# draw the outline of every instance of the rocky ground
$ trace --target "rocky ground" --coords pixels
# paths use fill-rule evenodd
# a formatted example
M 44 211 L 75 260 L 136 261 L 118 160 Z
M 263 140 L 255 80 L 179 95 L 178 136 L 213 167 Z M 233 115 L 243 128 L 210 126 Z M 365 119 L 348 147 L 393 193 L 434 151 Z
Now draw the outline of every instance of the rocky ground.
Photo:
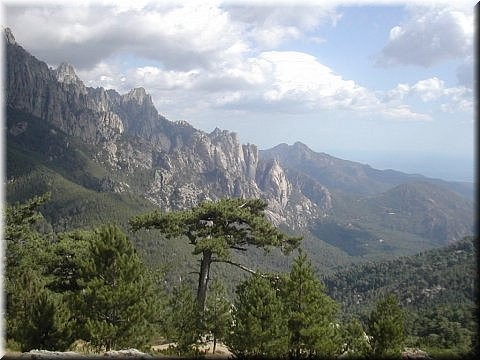
M 135 349 L 118 350 L 114 350 L 95 355 L 89 354 L 81 354 L 77 352 L 70 351 L 66 352 L 59 352 L 43 350 L 34 350 L 25 353 L 15 352 L 7 352 L 3 359 L 60 359 L 89 359 L 87 358 L 97 359 L 114 358 L 153 359 L 183 358 L 169 355 L 164 355 L 159 352 L 168 349 L 173 343 L 153 346 L 151 349 L 158 353 L 154 355 L 145 353 Z M 203 357 L 205 359 L 224 359 L 231 358 L 232 354 L 224 344 L 217 344 L 215 354 L 212 353 L 213 343 L 209 342 L 198 349 L 207 352 Z M 410 348 L 406 348 L 402 355 L 402 359 L 423 360 L 428 359 L 432 359 L 426 352 L 418 349 Z
M 33 350 L 24 353 L 18 352 L 6 352 L 2 359 L 71 359 L 86 359 L 91 358 L 95 359 L 102 358 L 133 358 L 135 359 L 178 358 L 174 356 L 161 354 L 160 351 L 168 349 L 168 347 L 175 344 L 164 344 L 153 346 L 152 349 L 155 353 L 154 355 L 142 352 L 136 349 L 114 350 L 96 354 L 84 354 L 73 351 L 62 352 L 43 350 Z M 212 353 L 213 345 L 213 341 L 199 347 L 199 351 L 206 351 L 204 359 L 224 359 L 229 358 L 232 354 L 225 345 L 221 343 L 217 344 L 215 354 Z

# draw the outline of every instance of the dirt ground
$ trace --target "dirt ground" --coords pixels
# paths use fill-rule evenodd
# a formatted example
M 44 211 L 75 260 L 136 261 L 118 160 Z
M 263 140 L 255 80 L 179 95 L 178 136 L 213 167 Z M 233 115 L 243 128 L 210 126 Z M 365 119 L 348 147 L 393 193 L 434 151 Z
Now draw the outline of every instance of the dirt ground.
M 213 342 L 209 342 L 199 347 L 199 350 L 206 351 L 205 358 L 210 359 L 220 359 L 232 357 L 232 353 L 228 349 L 223 343 L 216 343 L 216 349 L 215 354 L 212 353 L 213 347 Z M 167 349 L 171 345 L 175 345 L 173 342 L 168 344 L 158 345 L 152 347 L 152 349 L 158 351 Z

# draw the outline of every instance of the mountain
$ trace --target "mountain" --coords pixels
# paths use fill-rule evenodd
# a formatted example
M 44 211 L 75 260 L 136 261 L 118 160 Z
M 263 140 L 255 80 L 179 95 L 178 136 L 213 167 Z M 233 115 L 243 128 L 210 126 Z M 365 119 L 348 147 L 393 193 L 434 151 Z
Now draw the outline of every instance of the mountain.
M 395 186 L 407 183 L 418 182 L 426 182 L 442 186 L 448 190 L 456 192 L 470 200 L 474 200 L 474 188 L 472 183 L 456 182 L 449 182 L 438 179 L 433 179 L 417 174 L 407 174 L 393 170 L 378 170 L 364 164 L 336 158 L 324 153 L 316 153 L 301 142 L 297 142 L 292 145 L 280 144 L 271 149 L 260 151 L 260 157 L 267 159 L 278 159 L 283 166 L 295 171 L 309 176 L 331 189 L 353 194 L 366 195 L 377 194 L 388 190 Z
M 455 241 L 473 232 L 473 202 L 458 190 L 464 187 L 419 176 L 372 169 L 367 166 L 316 153 L 299 143 L 292 146 L 282 145 L 267 151 L 261 151 L 253 144 L 242 145 L 235 133 L 218 129 L 208 133 L 194 128 L 185 121 L 173 122 L 158 113 L 149 94 L 142 88 L 133 89 L 124 95 L 112 90 L 86 87 L 71 65 L 64 63 L 53 69 L 31 55 L 18 44 L 9 30 L 5 28 L 6 52 L 7 178 L 7 202 L 20 201 L 45 191 L 52 191 L 52 202 L 44 208 L 45 215 L 55 229 L 68 229 L 114 221 L 126 226 L 129 217 L 154 209 L 174 210 L 192 207 L 202 201 L 230 197 L 260 197 L 269 201 L 268 216 L 277 225 L 288 231 L 305 235 L 304 246 L 314 255 L 317 266 L 323 269 L 350 262 L 353 257 L 388 256 L 414 252 Z M 253 252 L 245 262 L 263 261 L 274 270 L 286 265 L 277 253 L 267 259 Z M 168 257 L 153 239 L 147 246 L 141 234 L 134 234 L 136 240 L 151 249 L 149 256 Z M 401 205 L 397 200 L 403 193 L 395 188 L 403 185 L 414 187 L 416 192 Z M 386 209 L 397 212 L 399 221 L 392 222 Z
M 62 64 L 56 69 L 52 69 L 29 54 L 15 42 L 11 32 L 7 38 L 7 50 L 6 105 L 10 113 L 19 111 L 43 120 L 55 129 L 81 141 L 92 149 L 91 158 L 109 172 L 108 181 L 113 184 L 127 183 L 131 190 L 138 192 L 163 209 L 179 209 L 192 206 L 201 201 L 228 196 L 263 197 L 269 199 L 272 219 L 279 222 L 287 218 L 302 218 L 322 215 L 329 204 L 313 203 L 286 182 L 283 170 L 276 161 L 259 161 L 257 146 L 240 144 L 236 134 L 216 129 L 210 134 L 195 129 L 186 122 L 172 122 L 159 115 L 150 97 L 143 88 L 134 89 L 122 96 L 113 90 L 96 89 L 85 87 L 70 65 Z M 9 134 L 16 138 L 28 122 L 10 123 Z M 138 182 L 138 172 L 144 172 L 143 183 Z M 292 194 L 296 195 L 297 202 L 287 201 Z
M 473 184 L 458 183 L 428 178 L 422 175 L 408 174 L 392 170 L 376 170 L 367 165 L 336 158 L 324 153 L 317 153 L 298 141 L 294 145 L 281 144 L 271 149 L 260 152 L 260 157 L 266 160 L 276 159 L 286 170 L 287 178 L 297 183 L 304 193 L 310 194 L 309 189 L 320 186 L 325 186 L 331 194 L 331 208 L 327 215 L 313 224 L 310 229 L 316 236 L 333 245 L 341 248 L 351 255 L 361 255 L 394 251 L 398 253 L 411 247 L 417 248 L 420 243 L 436 246 L 448 244 L 474 232 Z

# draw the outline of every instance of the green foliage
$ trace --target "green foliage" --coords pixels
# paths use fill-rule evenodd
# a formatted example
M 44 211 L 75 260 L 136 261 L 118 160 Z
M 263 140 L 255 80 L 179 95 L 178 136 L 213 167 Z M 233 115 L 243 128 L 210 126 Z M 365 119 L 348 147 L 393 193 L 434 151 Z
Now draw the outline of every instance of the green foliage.
M 77 231 L 65 234 L 45 232 L 48 228 L 37 209 L 47 201 L 50 195 L 39 196 L 25 203 L 6 207 L 6 217 L 5 238 L 7 243 L 6 280 L 6 311 L 7 339 L 18 344 L 22 351 L 38 348 L 50 350 L 66 350 L 75 339 L 83 338 L 99 348 L 133 346 L 140 347 L 150 340 L 158 310 L 157 291 L 133 245 L 117 226 L 106 226 L 94 231 Z
M 411 341 L 415 346 L 427 349 L 429 353 L 448 351 L 450 355 L 463 356 L 469 355 L 476 349 L 478 349 L 478 318 L 476 317 L 478 304 L 458 303 L 454 305 L 441 305 L 419 311 L 413 314 L 409 318 L 407 324 L 408 333 L 411 337 Z
M 412 256 L 399 258 L 391 261 L 371 262 L 350 267 L 328 276 L 325 280 L 329 294 L 342 305 L 344 317 L 357 316 L 366 321 L 374 303 L 378 301 L 385 293 L 395 293 L 405 310 L 407 338 L 406 346 L 437 351 L 450 350 L 460 355 L 469 353 L 476 345 L 478 336 L 476 316 L 477 311 L 475 289 L 477 240 L 472 237 L 467 237 L 449 246 L 432 250 Z
M 169 298 L 168 307 L 169 311 L 166 318 L 166 324 L 165 328 L 167 337 L 172 341 L 177 343 L 176 353 L 180 355 L 191 355 L 194 351 L 193 346 L 200 340 L 203 331 L 202 326 L 201 312 L 197 306 L 194 295 L 190 286 L 184 282 L 179 286 L 174 288 L 172 293 Z
M 224 341 L 230 329 L 232 321 L 231 310 L 231 305 L 227 298 L 225 286 L 217 280 L 213 280 L 210 291 L 208 295 L 204 312 L 204 321 L 206 332 L 212 335 L 213 339 L 213 354 L 215 352 L 217 341 Z
M 267 219 L 265 213 L 268 203 L 259 199 L 238 199 L 223 199 L 216 202 L 208 201 L 202 203 L 193 209 L 173 212 L 162 212 L 156 211 L 133 218 L 130 223 L 133 230 L 156 228 L 160 230 L 162 234 L 168 238 L 174 238 L 182 236 L 186 236 L 193 247 L 193 255 L 202 254 L 200 266 L 197 296 L 197 303 L 203 310 L 206 298 L 211 262 L 229 262 L 231 258 L 231 249 L 246 250 L 246 246 L 251 245 L 267 250 L 273 247 L 279 248 L 286 254 L 299 245 L 301 238 L 288 236 L 273 226 Z
M 342 327 L 342 339 L 344 346 L 343 351 L 350 357 L 357 358 L 366 357 L 371 353 L 371 349 L 368 337 L 360 320 L 355 318 L 345 323 Z
M 72 232 L 57 234 L 59 241 L 53 244 L 52 253 L 48 268 L 49 273 L 53 275 L 51 280 L 47 286 L 53 291 L 67 295 L 80 291 L 82 288 L 79 282 L 81 274 L 81 262 L 85 260 L 89 255 L 89 244 L 93 235 L 93 231 L 77 230 Z
M 141 260 L 132 244 L 122 231 L 117 226 L 105 226 L 96 230 L 88 240 L 87 255 L 78 259 L 79 276 L 78 281 L 81 290 L 75 293 L 73 301 L 75 314 L 80 324 L 84 327 L 87 338 L 95 347 L 108 349 L 128 347 L 142 347 L 149 341 L 154 329 L 151 323 L 158 308 L 154 286 L 146 271 Z
M 403 349 L 406 337 L 405 320 L 405 315 L 396 296 L 391 293 L 377 303 L 375 308 L 371 313 L 368 322 L 368 335 L 372 337 L 370 342 L 374 356 L 392 356 L 399 355 Z
M 157 228 L 169 238 L 173 237 L 186 236 L 194 247 L 193 254 L 199 254 L 208 249 L 219 256 L 223 261 L 230 257 L 230 249 L 247 245 L 252 245 L 263 248 L 278 247 L 287 253 L 299 245 L 300 238 L 287 236 L 274 227 L 267 219 L 264 212 L 267 206 L 265 201 L 258 199 L 247 200 L 243 199 L 223 199 L 216 202 L 207 201 L 190 210 L 163 213 L 156 211 L 133 218 L 130 223 L 134 231 L 144 228 Z
M 287 323 L 284 312 L 285 310 L 281 299 L 278 293 L 269 280 L 255 274 L 248 279 L 237 287 L 237 296 L 234 303 L 233 314 L 234 325 L 230 334 L 227 338 L 227 344 L 229 348 L 235 355 L 240 357 L 249 356 L 257 357 L 261 356 L 268 357 L 278 357 L 288 353 L 288 330 Z
M 23 204 L 16 204 L 12 206 L 7 206 L 6 213 L 5 235 L 6 245 L 5 289 L 6 295 L 6 337 L 18 343 L 22 351 L 27 351 L 35 348 L 52 349 L 64 349 L 68 346 L 71 339 L 71 334 L 68 322 L 69 312 L 62 303 L 60 298 L 46 288 L 50 278 L 48 271 L 49 260 L 52 254 L 51 249 L 52 233 L 44 233 L 40 231 L 44 227 L 43 218 L 37 209 L 49 199 L 50 194 L 36 197 Z
M 38 292 L 29 295 L 29 304 L 26 309 L 25 318 L 20 329 L 20 336 L 22 340 L 22 350 L 38 349 L 55 350 L 59 349 L 66 350 L 73 340 L 73 330 L 69 321 L 71 315 L 69 310 L 63 302 L 61 297 L 44 289 L 38 289 Z
M 298 358 L 318 355 L 331 357 L 340 351 L 340 340 L 335 321 L 338 306 L 325 292 L 324 286 L 315 274 L 311 262 L 307 259 L 307 255 L 301 252 L 295 260 L 291 271 L 283 285 L 281 291 L 284 303 L 286 316 L 288 320 L 289 346 L 291 357 Z

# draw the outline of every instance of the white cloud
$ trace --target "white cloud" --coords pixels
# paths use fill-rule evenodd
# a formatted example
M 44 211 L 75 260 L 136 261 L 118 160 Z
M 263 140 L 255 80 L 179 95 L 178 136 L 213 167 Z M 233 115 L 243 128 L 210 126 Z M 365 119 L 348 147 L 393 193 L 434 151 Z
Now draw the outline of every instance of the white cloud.
M 464 86 L 450 87 L 446 87 L 444 81 L 434 77 L 429 79 L 419 81 L 411 87 L 411 93 L 420 97 L 423 102 L 441 101 L 440 110 L 442 111 L 451 113 L 456 111 L 467 112 L 473 111 L 473 90 Z
M 428 79 L 419 81 L 411 87 L 412 91 L 416 93 L 424 102 L 435 100 L 444 95 L 445 85 L 443 81 L 435 77 Z
M 408 95 L 410 91 L 410 87 L 408 84 L 403 83 L 399 84 L 394 88 L 387 93 L 387 97 L 388 101 L 402 101 L 406 95 Z
M 424 103 L 428 103 L 439 102 L 438 108 L 440 111 L 452 113 L 458 111 L 465 112 L 469 112 L 473 111 L 473 90 L 465 86 L 447 87 L 444 81 L 436 77 L 421 80 L 412 85 L 403 83 L 398 85 L 393 89 L 387 92 L 385 96 L 385 102 L 391 104 L 400 104 L 407 100 L 414 101 L 416 97 Z M 433 110 L 436 105 L 432 105 Z
M 330 23 L 334 26 L 341 18 L 341 14 L 338 14 L 332 4 L 322 4 L 322 6 L 316 6 L 301 4 L 293 6 L 290 4 L 276 5 L 258 4 L 255 6 L 237 6 L 233 5 L 225 8 L 231 16 L 232 20 L 244 24 L 246 29 L 245 36 L 252 41 L 255 46 L 263 50 L 275 49 L 279 45 L 286 41 L 310 36 L 310 33 L 316 30 L 323 24 Z M 318 36 L 313 36 L 313 41 L 318 41 Z
M 386 103 L 383 108 L 384 109 L 380 109 L 379 113 L 386 117 L 401 121 L 431 121 L 432 117 L 428 114 L 419 113 L 412 110 L 408 105 L 404 104 L 397 105 L 393 106 L 389 106 Z
M 423 121 L 432 120 L 429 115 L 418 113 L 413 110 L 407 105 L 400 102 L 384 102 L 373 92 L 351 80 L 344 79 L 328 67 L 320 63 L 315 57 L 305 53 L 289 51 L 291 52 L 268 51 L 260 54 L 258 58 L 250 59 L 251 64 L 262 64 L 257 68 L 264 72 L 261 83 L 257 83 L 255 87 L 244 91 L 237 89 L 216 100 L 215 105 L 224 108 L 257 112 L 264 111 L 279 113 L 299 113 L 331 110 L 352 111 L 358 116 L 376 115 L 392 119 Z
M 133 52 L 138 56 L 160 62 L 165 68 L 180 70 L 190 70 L 197 67 L 210 67 L 234 57 L 241 56 L 249 47 L 241 37 L 242 25 L 231 21 L 228 13 L 220 8 L 206 4 L 187 2 L 180 6 L 147 6 L 140 8 L 118 8 L 114 5 L 60 6 L 7 7 L 7 23 L 12 29 L 18 41 L 37 56 L 52 64 L 57 64 L 66 60 L 79 68 L 88 69 L 105 60 L 112 55 Z
M 406 22 L 396 26 L 391 29 L 388 43 L 384 47 L 377 61 L 377 65 L 382 66 L 405 65 L 416 65 L 427 67 L 444 60 L 463 58 L 473 54 L 473 45 L 474 23 L 473 15 L 452 7 L 410 7 L 410 17 Z

